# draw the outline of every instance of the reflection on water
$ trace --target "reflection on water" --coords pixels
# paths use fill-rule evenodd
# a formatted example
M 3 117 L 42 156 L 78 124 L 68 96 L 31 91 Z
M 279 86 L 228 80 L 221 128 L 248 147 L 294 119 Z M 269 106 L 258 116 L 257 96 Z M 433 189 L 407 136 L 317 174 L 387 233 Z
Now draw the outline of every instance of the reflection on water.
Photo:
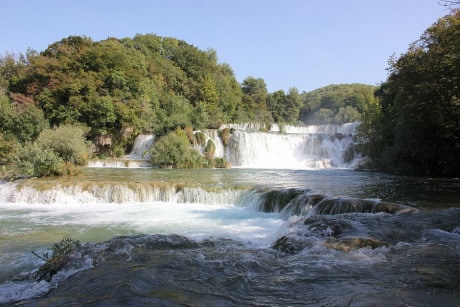
M 268 187 L 289 187 L 311 189 L 319 193 L 334 196 L 354 197 L 359 198 L 377 198 L 387 201 L 407 204 L 422 209 L 429 209 L 455 207 L 460 206 L 460 179 L 430 178 L 399 176 L 387 174 L 355 171 L 342 169 L 308 170 L 284 170 L 244 169 L 182 170 L 142 169 L 97 169 L 87 168 L 81 177 L 72 180 L 135 182 L 155 181 L 181 183 L 191 186 L 233 188 L 231 187 L 250 188 L 255 186 Z

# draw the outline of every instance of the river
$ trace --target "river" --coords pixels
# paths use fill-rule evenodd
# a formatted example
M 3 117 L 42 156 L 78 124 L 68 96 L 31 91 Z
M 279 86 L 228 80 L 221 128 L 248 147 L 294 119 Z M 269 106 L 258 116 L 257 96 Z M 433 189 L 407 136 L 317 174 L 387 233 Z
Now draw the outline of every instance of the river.
M 183 306 L 456 306 L 460 301 L 460 180 L 406 177 L 341 169 L 300 170 L 262 169 L 186 170 L 85 168 L 80 177 L 33 179 L 11 183 L 0 182 L 0 258 L 2 265 L 0 276 L 0 304 L 53 305 L 136 306 L 140 305 Z M 31 280 L 21 281 L 16 277 L 35 270 L 44 262 L 30 252 L 49 253 L 53 244 L 65 237 L 75 238 L 83 244 L 74 252 L 71 262 L 49 282 Z

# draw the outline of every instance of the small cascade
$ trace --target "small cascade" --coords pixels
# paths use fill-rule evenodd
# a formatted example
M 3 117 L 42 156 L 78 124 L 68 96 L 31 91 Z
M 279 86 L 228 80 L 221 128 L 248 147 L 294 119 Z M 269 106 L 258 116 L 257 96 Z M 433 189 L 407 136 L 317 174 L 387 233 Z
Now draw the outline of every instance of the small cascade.
M 76 184 L 70 183 L 57 184 L 50 186 L 45 183 L 45 186 L 35 183 L 28 185 L 19 185 L 16 183 L 6 183 L 0 184 L 0 203 L 50 204 L 78 204 L 101 203 L 149 203 L 153 202 L 184 203 L 196 203 L 212 205 L 226 205 L 236 203 L 243 193 L 243 190 L 224 189 L 215 191 L 209 191 L 199 188 L 185 187 L 179 184 L 155 182 L 133 183 L 101 182 L 84 182 Z
M 215 152 L 214 156 L 216 157 L 223 158 L 225 155 L 225 151 L 223 143 L 221 138 L 219 135 L 219 130 L 215 129 L 204 129 L 202 132 L 207 136 L 206 141 L 206 142 L 210 139 L 214 143 L 215 147 Z M 200 146 L 199 150 L 204 154 L 204 146 L 203 148 Z
M 219 129 L 222 130 L 226 128 L 237 130 L 250 131 L 257 131 L 266 130 L 267 128 L 266 124 L 262 123 L 242 123 L 240 124 L 227 124 L 221 125 Z
M 387 202 L 383 202 L 378 199 L 366 199 L 343 197 L 329 197 L 326 195 L 318 194 L 313 191 L 308 189 L 292 188 L 276 188 L 272 189 L 256 189 L 242 195 L 239 201 L 239 205 L 255 211 L 270 213 L 279 213 L 283 218 L 287 219 L 292 216 L 301 216 L 310 217 L 318 215 L 331 215 L 351 213 L 383 213 L 394 214 L 406 212 L 417 212 L 418 210 L 412 207 L 401 204 Z
M 150 162 L 146 160 L 142 160 L 120 159 L 100 159 L 98 160 L 90 160 L 87 165 L 88 167 L 99 168 L 147 168 L 152 166 Z
M 129 159 L 148 159 L 151 157 L 150 156 L 147 152 L 152 146 L 155 140 L 155 136 L 153 135 L 138 135 L 136 139 L 133 146 L 131 153 L 128 156 Z
M 351 136 L 356 135 L 356 129 L 360 124 L 360 122 L 355 122 L 347 123 L 340 125 L 329 124 L 327 125 L 321 125 L 299 126 L 292 126 L 288 125 L 284 126 L 283 131 L 284 133 L 293 134 L 308 134 L 331 135 L 335 135 L 340 134 L 344 136 Z
M 148 151 L 152 146 L 155 140 L 155 135 L 138 135 L 134 143 L 130 154 L 125 156 L 123 159 L 97 159 L 88 161 L 87 167 L 98 168 L 145 168 L 152 167 L 152 164 L 149 160 L 151 156 Z

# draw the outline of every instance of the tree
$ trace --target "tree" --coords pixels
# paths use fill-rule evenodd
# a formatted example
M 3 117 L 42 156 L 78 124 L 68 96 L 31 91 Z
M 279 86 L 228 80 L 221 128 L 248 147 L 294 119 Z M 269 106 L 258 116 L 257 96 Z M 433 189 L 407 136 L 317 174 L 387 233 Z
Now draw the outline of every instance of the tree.
M 268 93 L 267 88 L 265 81 L 261 78 L 247 77 L 241 84 L 243 94 L 242 101 L 239 107 L 243 113 L 247 113 L 245 115 L 253 121 L 262 122 L 270 119 L 269 113 L 267 109 L 267 97 Z
M 361 119 L 361 114 L 354 108 L 350 106 L 346 106 L 339 109 L 338 113 L 335 115 L 334 119 L 334 123 L 339 124 L 357 121 Z
M 65 163 L 63 159 L 56 153 L 50 148 L 43 148 L 36 143 L 32 144 L 30 143 L 24 146 L 20 146 L 17 154 L 16 163 L 17 167 L 21 173 L 21 174 L 29 176 L 37 176 L 39 177 L 55 175 L 63 175 L 62 167 Z
M 351 121 L 359 120 L 359 119 L 368 106 L 374 104 L 374 92 L 377 87 L 363 84 L 334 84 L 321 88 L 317 89 L 307 93 L 302 93 L 301 98 L 303 102 L 299 114 L 299 119 L 306 124 L 318 124 L 325 123 L 320 120 L 325 118 L 325 109 L 329 110 L 327 118 L 330 123 L 342 124 Z
M 5 136 L 0 130 L 0 164 L 7 163 L 11 162 L 12 161 L 14 157 L 15 151 L 17 149 L 17 145 L 15 141 L 10 138 L 12 137 Z
M 412 44 L 408 51 L 399 57 L 390 59 L 389 76 L 378 92 L 382 108 L 382 117 L 377 120 L 376 126 L 387 139 L 383 141 L 380 149 L 374 159 L 379 162 L 379 167 L 385 170 L 411 174 L 438 176 L 460 176 L 460 89 L 458 81 L 460 77 L 460 11 L 453 11 L 452 13 L 440 19 L 423 33 L 419 40 Z M 382 125 L 382 121 L 387 123 Z
M 287 96 L 286 94 L 286 98 L 282 103 L 284 108 L 283 113 L 284 121 L 290 123 L 296 123 L 298 119 L 300 111 L 300 108 L 302 104 L 301 98 L 299 94 L 298 89 L 293 87 L 289 89 Z
M 195 150 L 190 147 L 190 144 L 186 134 L 183 130 L 179 129 L 174 132 L 170 132 L 156 141 L 151 150 L 152 155 L 151 158 L 153 164 L 163 167 L 186 168 L 203 168 L 204 158 Z
M 86 164 L 91 154 L 91 145 L 84 139 L 85 131 L 82 127 L 68 125 L 64 125 L 53 129 L 47 129 L 41 132 L 36 142 L 41 148 L 54 150 L 53 151 L 66 162 L 70 162 L 74 164 L 82 166 Z
M 0 114 L 0 129 L 4 134 L 15 138 L 22 143 L 34 141 L 43 129 L 48 128 L 48 122 L 44 117 L 42 110 L 34 105 L 33 102 L 23 105 L 18 104 L 14 105 L 12 104 L 6 95 L 0 97 L 0 107 L 2 111 Z
M 453 7 L 457 5 L 460 5 L 460 0 L 442 0 L 438 2 L 439 4 L 443 6 L 452 8 Z

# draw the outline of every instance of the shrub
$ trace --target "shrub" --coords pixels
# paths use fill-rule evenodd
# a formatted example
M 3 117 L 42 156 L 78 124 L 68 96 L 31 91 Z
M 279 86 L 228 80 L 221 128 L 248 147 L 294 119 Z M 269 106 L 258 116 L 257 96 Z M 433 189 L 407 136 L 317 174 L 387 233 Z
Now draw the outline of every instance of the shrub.
M 190 126 L 188 126 L 184 128 L 184 130 L 190 142 L 190 144 L 194 145 L 196 143 L 196 139 L 194 134 L 193 133 L 193 128 Z
M 32 251 L 32 253 L 39 258 L 45 262 L 39 269 L 30 275 L 30 278 L 36 279 L 38 282 L 44 280 L 50 282 L 53 276 L 66 265 L 71 258 L 71 254 L 74 249 L 80 246 L 80 241 L 69 238 L 65 238 L 57 243 L 53 243 L 52 254 L 50 257 L 47 252 L 41 256 Z
M 172 132 L 162 137 L 156 142 L 152 148 L 152 157 L 151 159 L 154 164 L 161 166 L 172 166 L 179 167 L 183 164 L 186 159 L 185 158 L 189 153 L 191 149 L 190 149 L 188 140 Z
M 52 149 L 48 148 L 41 148 L 38 144 L 34 143 L 19 147 L 17 154 L 16 161 L 17 166 L 21 174 L 29 176 L 38 176 L 38 177 L 54 175 L 62 175 L 62 167 L 65 163 L 63 159 L 56 153 Z
M 209 139 L 206 145 L 205 150 L 205 155 L 208 160 L 210 160 L 214 159 L 215 150 L 216 148 L 214 142 L 210 139 Z
M 89 143 L 84 138 L 85 131 L 81 127 L 69 125 L 64 125 L 54 129 L 47 129 L 41 132 L 36 142 L 41 148 L 53 150 L 56 153 L 64 160 L 78 165 L 85 165 L 91 153 L 91 148 Z
M 195 133 L 195 136 L 197 143 L 201 145 L 201 146 L 205 146 L 206 142 L 206 135 L 202 132 L 199 131 Z
M 16 151 L 17 146 L 16 142 L 12 139 L 7 137 L 1 132 L 0 133 L 0 163 L 8 163 L 12 161 L 14 157 L 15 149 Z
M 212 161 L 214 162 L 214 167 L 217 168 L 229 168 L 230 166 L 229 162 L 224 158 L 216 158 Z
M 224 146 L 227 146 L 228 144 L 228 142 L 232 132 L 229 128 L 224 128 L 223 130 L 219 130 L 220 133 L 219 133 L 222 140 Z
M 152 157 L 151 158 L 153 164 L 162 167 L 187 168 L 202 168 L 205 166 L 206 162 L 203 156 L 197 151 L 191 147 L 188 138 L 181 133 L 171 132 L 157 140 L 151 150 Z

